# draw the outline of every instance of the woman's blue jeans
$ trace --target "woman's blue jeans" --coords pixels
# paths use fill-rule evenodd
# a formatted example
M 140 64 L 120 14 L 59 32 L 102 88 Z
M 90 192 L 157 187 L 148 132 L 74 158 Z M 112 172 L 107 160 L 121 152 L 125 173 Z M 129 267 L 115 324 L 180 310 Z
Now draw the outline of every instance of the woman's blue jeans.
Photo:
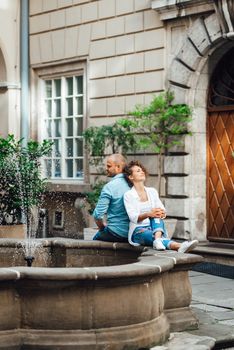
M 140 226 L 135 229 L 133 233 L 132 238 L 133 242 L 141 245 L 152 246 L 155 239 L 155 232 L 160 231 L 162 232 L 162 242 L 164 246 L 168 249 L 170 249 L 170 245 L 172 241 L 168 238 L 168 235 L 165 226 L 164 221 L 161 219 L 150 219 L 150 226 Z

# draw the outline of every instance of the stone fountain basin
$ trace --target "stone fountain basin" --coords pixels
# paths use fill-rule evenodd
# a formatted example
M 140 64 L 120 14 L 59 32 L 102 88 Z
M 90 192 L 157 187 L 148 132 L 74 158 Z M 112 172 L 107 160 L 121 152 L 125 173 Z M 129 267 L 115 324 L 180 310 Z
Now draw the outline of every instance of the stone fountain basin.
M 52 239 L 41 241 L 43 247 L 36 252 L 33 267 L 25 267 L 23 252 L 19 247 L 21 242 L 14 240 L 0 240 L 0 319 L 0 349 L 95 349 L 99 350 L 108 349 L 114 350 L 148 348 L 166 341 L 171 331 L 178 331 L 197 327 L 198 323 L 189 306 L 191 301 L 191 288 L 188 276 L 188 270 L 196 263 L 200 262 L 202 258 L 192 254 L 181 254 L 169 251 L 160 253 L 152 250 L 121 243 L 109 243 L 94 241 L 81 241 L 69 239 Z

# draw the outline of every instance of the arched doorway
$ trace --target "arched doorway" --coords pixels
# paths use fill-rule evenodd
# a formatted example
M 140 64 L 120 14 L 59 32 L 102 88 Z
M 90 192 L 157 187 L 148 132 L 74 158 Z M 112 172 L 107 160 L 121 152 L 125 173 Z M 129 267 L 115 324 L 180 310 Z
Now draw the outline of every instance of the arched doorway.
M 208 164 L 207 169 L 207 214 L 208 219 L 207 234 L 207 240 L 221 241 L 234 243 L 234 59 L 234 48 L 232 48 L 219 62 L 212 76 L 210 84 L 208 103 L 208 129 L 207 148 L 208 152 L 207 157 Z

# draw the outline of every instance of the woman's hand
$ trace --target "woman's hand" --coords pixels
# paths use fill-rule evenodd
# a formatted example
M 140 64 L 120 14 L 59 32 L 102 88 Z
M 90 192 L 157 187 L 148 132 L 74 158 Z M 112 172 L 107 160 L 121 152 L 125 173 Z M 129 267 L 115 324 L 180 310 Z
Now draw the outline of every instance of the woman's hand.
M 164 219 L 166 216 L 165 210 L 164 210 L 160 208 L 154 208 L 149 212 L 148 212 L 141 214 L 138 216 L 138 221 L 136 222 L 140 222 L 148 218 L 157 218 Z
M 160 208 L 154 208 L 147 214 L 149 214 L 148 217 L 151 218 L 159 218 L 164 219 L 166 216 L 165 210 Z

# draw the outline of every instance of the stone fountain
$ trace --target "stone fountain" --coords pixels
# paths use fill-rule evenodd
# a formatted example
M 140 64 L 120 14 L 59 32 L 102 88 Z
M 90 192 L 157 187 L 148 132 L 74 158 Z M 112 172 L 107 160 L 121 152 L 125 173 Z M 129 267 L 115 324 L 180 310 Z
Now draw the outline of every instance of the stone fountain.
M 201 261 L 201 257 L 191 254 L 182 254 L 170 251 L 164 252 L 159 252 L 141 247 L 132 247 L 128 244 L 91 241 L 83 241 L 68 239 L 53 239 L 41 240 L 40 248 L 35 251 L 33 267 L 25 267 L 24 252 L 20 248 L 20 241 L 0 239 L 0 349 L 14 350 L 19 349 L 61 349 L 72 350 L 76 349 L 99 350 L 107 349 L 115 350 L 149 348 L 155 345 L 164 343 L 168 338 L 171 331 L 179 331 L 198 327 L 198 321 L 190 309 L 191 295 L 191 288 L 187 271 L 195 264 Z

